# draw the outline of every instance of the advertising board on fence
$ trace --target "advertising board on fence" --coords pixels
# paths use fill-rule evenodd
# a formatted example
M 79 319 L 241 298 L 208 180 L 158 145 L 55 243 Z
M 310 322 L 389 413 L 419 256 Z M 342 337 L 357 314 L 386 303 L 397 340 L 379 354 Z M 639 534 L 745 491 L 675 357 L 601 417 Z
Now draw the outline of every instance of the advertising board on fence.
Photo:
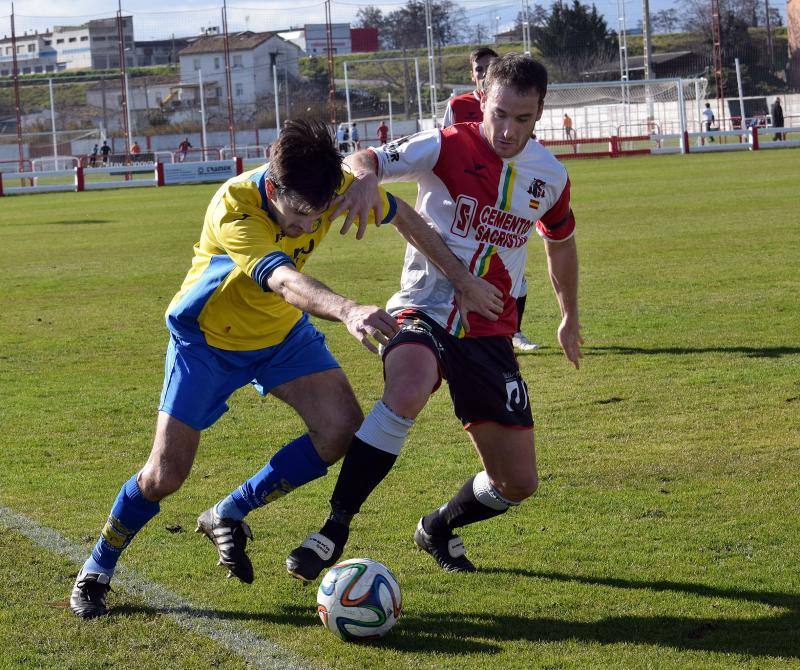
M 184 163 L 167 163 L 163 165 L 164 175 L 164 184 L 194 183 L 209 182 L 221 182 L 237 175 L 236 160 L 215 161 Z

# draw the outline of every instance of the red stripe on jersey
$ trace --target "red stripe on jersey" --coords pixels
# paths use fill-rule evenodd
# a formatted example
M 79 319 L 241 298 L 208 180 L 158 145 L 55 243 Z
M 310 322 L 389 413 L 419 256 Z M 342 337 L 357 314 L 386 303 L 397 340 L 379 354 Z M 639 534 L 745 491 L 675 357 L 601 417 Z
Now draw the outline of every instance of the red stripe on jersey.
M 570 208 L 570 182 L 568 178 L 558 201 L 536 222 L 537 230 L 548 239 L 558 241 L 568 238 L 573 232 L 575 228 L 575 221 L 574 216 Z

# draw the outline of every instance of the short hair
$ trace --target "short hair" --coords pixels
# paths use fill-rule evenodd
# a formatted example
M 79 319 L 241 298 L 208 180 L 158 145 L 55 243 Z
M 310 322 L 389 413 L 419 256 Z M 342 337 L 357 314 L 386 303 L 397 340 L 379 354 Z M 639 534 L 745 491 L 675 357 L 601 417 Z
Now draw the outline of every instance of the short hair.
M 489 91 L 493 85 L 513 88 L 518 93 L 524 95 L 534 89 L 539 93 L 540 99 L 544 99 L 547 91 L 548 79 L 547 70 L 543 64 L 526 55 L 512 52 L 497 58 L 490 63 L 484 81 L 484 91 Z
M 291 120 L 284 128 L 271 150 L 268 172 L 268 177 L 279 194 L 287 198 L 291 206 L 297 211 L 305 214 L 320 210 L 328 206 L 342 180 L 342 158 L 337 150 L 327 125 L 316 119 Z
M 470 63 L 473 63 L 482 58 L 490 56 L 497 59 L 498 55 L 494 50 L 489 47 L 479 47 L 470 53 Z

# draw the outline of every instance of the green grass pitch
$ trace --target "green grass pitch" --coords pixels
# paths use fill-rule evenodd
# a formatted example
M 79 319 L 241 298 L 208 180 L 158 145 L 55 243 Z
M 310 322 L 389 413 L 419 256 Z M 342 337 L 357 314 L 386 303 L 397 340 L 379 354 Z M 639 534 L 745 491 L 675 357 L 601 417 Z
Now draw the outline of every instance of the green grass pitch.
M 192 475 L 128 549 L 121 563 L 203 609 L 301 656 L 306 667 L 396 669 L 770 669 L 800 668 L 800 251 L 799 151 L 569 162 L 581 266 L 580 302 L 586 344 L 580 372 L 569 367 L 556 345 L 557 310 L 539 241 L 531 245 L 525 330 L 543 349 L 520 360 L 534 406 L 541 485 L 536 497 L 504 517 L 462 531 L 479 574 L 444 575 L 411 543 L 418 516 L 443 502 L 479 465 L 443 391 L 436 394 L 418 422 L 397 465 L 355 522 L 346 557 L 365 555 L 389 564 L 403 588 L 405 610 L 397 629 L 376 645 L 344 644 L 324 630 L 315 617 L 315 590 L 287 577 L 282 563 L 289 549 L 323 521 L 337 470 L 250 516 L 256 539 L 250 550 L 258 577 L 251 587 L 226 579 L 208 542 L 192 532 L 196 515 L 244 480 L 303 427 L 284 405 L 245 389 L 234 395 L 229 413 L 204 436 Z M 152 437 L 167 338 L 162 314 L 188 268 L 206 204 L 216 185 L 0 198 L 0 507 L 22 513 L 89 551 L 120 486 L 146 459 Z M 79 622 L 65 607 L 77 565 L 0 526 L 0 668 L 244 668 L 245 660 L 200 633 L 187 632 L 148 602 L 123 591 L 111 594 L 112 615 L 94 622 Z M 343 294 L 381 306 L 398 285 L 404 245 L 394 229 L 371 230 L 364 241 L 332 234 L 306 269 Z M 319 323 L 367 410 L 381 393 L 381 367 L 339 324 Z

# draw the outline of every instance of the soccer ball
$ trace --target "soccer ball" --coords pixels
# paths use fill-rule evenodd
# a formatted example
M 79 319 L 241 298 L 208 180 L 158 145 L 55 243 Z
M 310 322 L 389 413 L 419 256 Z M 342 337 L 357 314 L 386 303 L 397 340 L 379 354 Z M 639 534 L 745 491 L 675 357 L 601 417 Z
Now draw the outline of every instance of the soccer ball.
M 354 558 L 339 563 L 330 569 L 321 582 L 317 593 L 318 613 L 323 624 L 333 633 L 345 640 L 367 640 L 381 638 L 396 624 L 401 612 L 402 602 L 400 588 L 397 581 L 389 569 L 381 563 L 367 558 Z

